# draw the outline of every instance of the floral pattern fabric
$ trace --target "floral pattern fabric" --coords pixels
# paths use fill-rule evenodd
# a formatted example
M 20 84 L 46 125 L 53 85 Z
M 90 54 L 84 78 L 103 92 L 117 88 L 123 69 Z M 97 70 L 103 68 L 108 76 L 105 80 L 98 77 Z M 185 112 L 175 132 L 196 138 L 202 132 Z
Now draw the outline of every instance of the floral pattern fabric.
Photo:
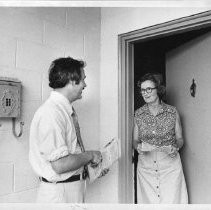
M 139 140 L 153 145 L 156 146 L 162 146 L 175 145 L 176 141 L 175 134 L 176 112 L 176 108 L 172 106 L 168 105 L 164 103 L 161 103 L 161 108 L 155 117 L 154 115 L 150 113 L 149 109 L 147 104 L 140 108 L 135 112 L 135 119 L 138 126 L 139 132 Z

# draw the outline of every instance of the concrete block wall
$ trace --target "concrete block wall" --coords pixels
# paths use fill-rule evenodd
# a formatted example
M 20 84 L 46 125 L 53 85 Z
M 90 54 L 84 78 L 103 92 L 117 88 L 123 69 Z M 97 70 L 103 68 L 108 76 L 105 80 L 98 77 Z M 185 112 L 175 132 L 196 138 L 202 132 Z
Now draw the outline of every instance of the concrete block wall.
M 100 8 L 70 8 L 30 7 L 26 8 L 16 7 L 0 7 L 0 76 L 11 77 L 18 78 L 22 83 L 22 96 L 21 100 L 22 106 L 21 117 L 17 120 L 16 129 L 19 133 L 19 122 L 23 120 L 24 124 L 23 135 L 19 138 L 15 138 L 12 132 L 12 119 L 0 119 L 0 152 L 1 156 L 0 161 L 0 202 L 34 202 L 38 183 L 38 179 L 32 170 L 28 162 L 29 132 L 30 125 L 33 115 L 36 110 L 46 99 L 51 91 L 48 85 L 48 69 L 52 60 L 62 56 L 69 56 L 85 60 L 87 64 L 85 70 L 87 77 L 87 88 L 84 92 L 83 99 L 75 104 L 78 113 L 83 137 L 87 149 L 98 149 L 100 144 L 99 139 L 99 100 L 100 96 L 99 91 L 100 78 L 99 74 L 100 60 Z M 97 187 L 97 183 L 90 188 L 88 195 L 88 202 L 96 202 L 96 192 Z

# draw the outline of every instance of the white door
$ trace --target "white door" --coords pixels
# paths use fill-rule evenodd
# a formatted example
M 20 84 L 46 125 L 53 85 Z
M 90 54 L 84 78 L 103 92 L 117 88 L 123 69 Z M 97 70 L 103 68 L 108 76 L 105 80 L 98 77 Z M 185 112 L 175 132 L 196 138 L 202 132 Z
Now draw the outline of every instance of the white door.
M 168 102 L 169 102 L 177 107 L 182 120 L 183 132 L 185 141 L 185 145 L 182 151 L 182 158 L 183 166 L 189 193 L 190 203 L 211 203 L 211 126 L 211 32 L 208 33 L 193 40 L 187 43 L 182 46 L 167 53 L 166 60 L 166 73 L 167 95 Z M 194 78 L 196 85 L 196 94 L 193 98 L 190 93 L 190 87 Z

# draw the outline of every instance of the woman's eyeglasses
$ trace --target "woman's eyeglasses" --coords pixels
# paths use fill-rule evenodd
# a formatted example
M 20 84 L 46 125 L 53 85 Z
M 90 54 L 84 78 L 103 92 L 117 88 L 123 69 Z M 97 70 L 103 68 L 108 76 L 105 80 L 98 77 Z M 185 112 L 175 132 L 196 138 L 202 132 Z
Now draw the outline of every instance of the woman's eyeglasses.
M 157 89 L 157 87 L 151 88 L 152 87 L 148 87 L 145 89 L 141 88 L 140 93 L 141 91 L 141 94 L 147 93 L 151 93 L 153 89 Z

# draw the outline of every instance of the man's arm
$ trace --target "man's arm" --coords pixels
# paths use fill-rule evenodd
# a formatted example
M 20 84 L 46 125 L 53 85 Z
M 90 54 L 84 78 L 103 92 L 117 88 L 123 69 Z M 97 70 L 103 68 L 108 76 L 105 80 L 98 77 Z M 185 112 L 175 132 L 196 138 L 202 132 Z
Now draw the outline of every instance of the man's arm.
M 77 154 L 70 154 L 57 160 L 51 162 L 51 165 L 55 172 L 59 174 L 65 173 L 67 172 L 76 170 L 91 162 L 94 164 L 98 164 L 101 160 L 101 152 L 97 151 L 85 151 L 85 152 Z

